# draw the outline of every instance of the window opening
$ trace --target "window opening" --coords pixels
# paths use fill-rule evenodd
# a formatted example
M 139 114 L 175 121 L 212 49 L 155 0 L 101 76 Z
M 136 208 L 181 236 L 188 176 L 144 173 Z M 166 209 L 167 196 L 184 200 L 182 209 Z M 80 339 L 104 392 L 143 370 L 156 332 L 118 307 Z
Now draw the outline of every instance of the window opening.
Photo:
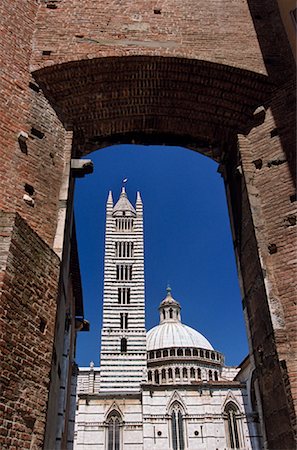
M 227 428 L 228 430 L 228 444 L 231 449 L 239 449 L 240 447 L 239 435 L 238 426 L 238 418 L 236 417 L 238 413 L 238 409 L 234 403 L 232 402 L 231 402 L 226 405 L 225 410 L 226 418 L 228 426 Z
M 127 329 L 128 327 L 128 313 L 120 313 L 120 328 L 123 329 Z
M 127 340 L 126 338 L 122 338 L 121 341 L 121 353 L 126 353 L 127 351 Z
M 108 420 L 108 450 L 120 450 L 120 417 L 118 411 L 113 411 L 115 412 L 112 412 Z
M 175 406 L 172 412 L 171 416 L 172 438 L 172 444 L 173 450 L 184 450 L 184 426 L 182 413 L 179 407 Z
M 116 265 L 116 279 L 119 281 L 128 281 L 132 280 L 132 265 L 124 265 L 120 264 L 122 265 Z

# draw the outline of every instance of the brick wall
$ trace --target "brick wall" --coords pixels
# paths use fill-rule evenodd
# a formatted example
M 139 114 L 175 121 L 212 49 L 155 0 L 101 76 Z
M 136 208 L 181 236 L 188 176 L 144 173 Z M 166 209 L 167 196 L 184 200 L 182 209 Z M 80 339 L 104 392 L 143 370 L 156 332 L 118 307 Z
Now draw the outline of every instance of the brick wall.
M 26 449 L 41 448 L 44 437 L 45 423 L 52 356 L 57 295 L 57 283 L 59 275 L 59 259 L 53 252 L 24 221 L 20 216 L 12 213 L 1 213 L 0 217 L 1 237 L 0 243 L 1 249 L 1 288 L 0 351 L 1 365 L 0 378 L 1 390 L 0 405 L 1 411 L 0 418 L 1 430 L 0 445 L 1 449 Z
M 65 132 L 58 118 L 32 79 L 29 68 L 32 48 L 32 42 L 38 5 L 36 1 L 31 0 L 24 2 L 10 0 L 1 2 L 1 19 L 3 29 L 0 42 L 1 76 L 0 95 L 0 125 L 1 155 L 0 208 L 9 211 L 17 210 L 28 222 L 48 243 L 52 244 L 56 228 L 57 206 L 61 175 L 64 165 L 64 146 Z M 24 201 L 23 196 L 29 192 L 32 186 L 34 206 Z M 18 138 L 20 131 L 29 134 L 25 145 L 20 145 Z

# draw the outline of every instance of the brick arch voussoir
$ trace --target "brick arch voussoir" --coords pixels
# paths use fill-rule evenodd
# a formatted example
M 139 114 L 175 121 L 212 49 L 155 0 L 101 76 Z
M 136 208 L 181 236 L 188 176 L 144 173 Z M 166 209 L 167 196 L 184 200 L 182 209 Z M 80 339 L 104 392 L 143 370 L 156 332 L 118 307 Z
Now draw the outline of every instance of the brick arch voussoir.
M 193 59 L 151 56 L 132 56 L 130 57 L 110 57 L 70 62 L 41 69 L 33 73 L 36 80 L 67 129 L 72 129 L 76 137 L 76 149 L 78 157 L 84 154 L 106 138 L 113 136 L 149 136 L 155 134 L 162 136 L 172 134 L 180 138 L 186 136 L 186 140 L 202 140 L 215 147 L 219 141 L 231 140 L 236 133 L 244 133 L 254 126 L 254 112 L 256 108 L 268 101 L 271 88 L 265 76 L 249 71 L 230 66 Z

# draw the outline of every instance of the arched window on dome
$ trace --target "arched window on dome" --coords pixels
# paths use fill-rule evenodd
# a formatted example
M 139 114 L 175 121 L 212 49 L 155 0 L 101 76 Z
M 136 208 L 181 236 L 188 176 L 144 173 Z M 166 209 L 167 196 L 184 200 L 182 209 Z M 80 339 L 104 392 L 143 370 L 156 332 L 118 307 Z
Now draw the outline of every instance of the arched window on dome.
M 201 379 L 201 370 L 199 367 L 197 371 L 198 377 L 198 379 Z
M 170 356 L 175 356 L 175 349 L 170 349 Z
M 228 448 L 233 449 L 241 449 L 240 434 L 240 424 L 239 411 L 237 406 L 232 401 L 227 403 L 224 410 L 225 427 L 226 431 L 227 443 Z
M 207 357 L 209 360 L 210 354 L 208 350 L 205 352 L 206 359 Z
M 160 358 L 161 356 L 161 352 L 159 349 L 156 353 L 156 358 Z
M 175 378 L 178 378 L 179 380 L 180 376 L 180 370 L 177 366 L 175 369 Z
M 169 318 L 172 319 L 173 317 L 173 310 L 171 307 L 169 310 Z
M 218 381 L 218 372 L 216 371 L 214 371 L 214 380 L 217 381 Z
M 172 380 L 173 378 L 173 372 L 171 368 L 169 368 L 168 371 L 168 379 Z
M 212 380 L 213 379 L 213 375 L 211 370 L 209 370 L 209 380 Z
M 190 370 L 190 377 L 191 379 L 195 379 L 195 369 L 192 367 Z
M 171 417 L 171 429 L 172 445 L 172 449 L 175 450 L 184 450 L 185 448 L 185 426 L 183 418 L 183 411 L 180 404 L 176 402 L 173 406 L 172 408 Z
M 148 371 L 148 381 L 151 382 L 152 380 L 152 372 L 150 371 Z
M 107 436 L 107 450 L 120 450 L 120 443 L 121 445 L 120 438 L 121 438 L 120 433 L 120 428 L 122 424 L 122 420 L 120 415 L 118 411 L 114 410 L 108 415 L 107 422 L 108 427 Z
M 193 349 L 193 356 L 198 356 L 198 350 L 197 349 Z
M 166 370 L 164 369 L 162 369 L 161 374 L 162 381 L 165 381 L 166 379 Z
M 183 349 L 179 348 L 177 350 L 177 356 L 183 356 Z
M 191 349 L 187 348 L 185 350 L 185 356 L 191 356 Z
M 183 373 L 183 377 L 184 379 L 188 378 L 188 375 L 187 368 L 183 368 L 182 373 Z
M 165 321 L 166 318 L 166 314 L 164 309 L 163 311 L 163 318 Z
M 155 383 L 158 384 L 159 384 L 159 374 L 158 370 L 155 370 L 154 375 Z
M 213 352 L 211 352 L 211 359 L 215 360 L 215 353 Z
M 204 355 L 204 351 L 202 350 L 200 350 L 200 357 L 202 357 L 203 359 Z
M 163 350 L 163 357 L 168 357 L 168 350 Z
M 149 353 L 149 359 L 154 359 L 154 353 L 155 352 L 151 351 Z

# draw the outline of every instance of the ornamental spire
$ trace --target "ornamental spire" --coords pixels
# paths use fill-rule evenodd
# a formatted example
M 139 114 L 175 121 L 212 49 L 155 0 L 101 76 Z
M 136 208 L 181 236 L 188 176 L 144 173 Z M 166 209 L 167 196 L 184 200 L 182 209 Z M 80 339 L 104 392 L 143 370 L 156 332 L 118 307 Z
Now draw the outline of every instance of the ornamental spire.
M 164 323 L 165 322 L 179 322 L 181 321 L 180 310 L 181 308 L 179 302 L 176 301 L 172 296 L 171 292 L 171 288 L 168 283 L 166 290 L 167 294 L 165 298 L 161 303 L 159 307 L 160 315 L 160 324 Z

